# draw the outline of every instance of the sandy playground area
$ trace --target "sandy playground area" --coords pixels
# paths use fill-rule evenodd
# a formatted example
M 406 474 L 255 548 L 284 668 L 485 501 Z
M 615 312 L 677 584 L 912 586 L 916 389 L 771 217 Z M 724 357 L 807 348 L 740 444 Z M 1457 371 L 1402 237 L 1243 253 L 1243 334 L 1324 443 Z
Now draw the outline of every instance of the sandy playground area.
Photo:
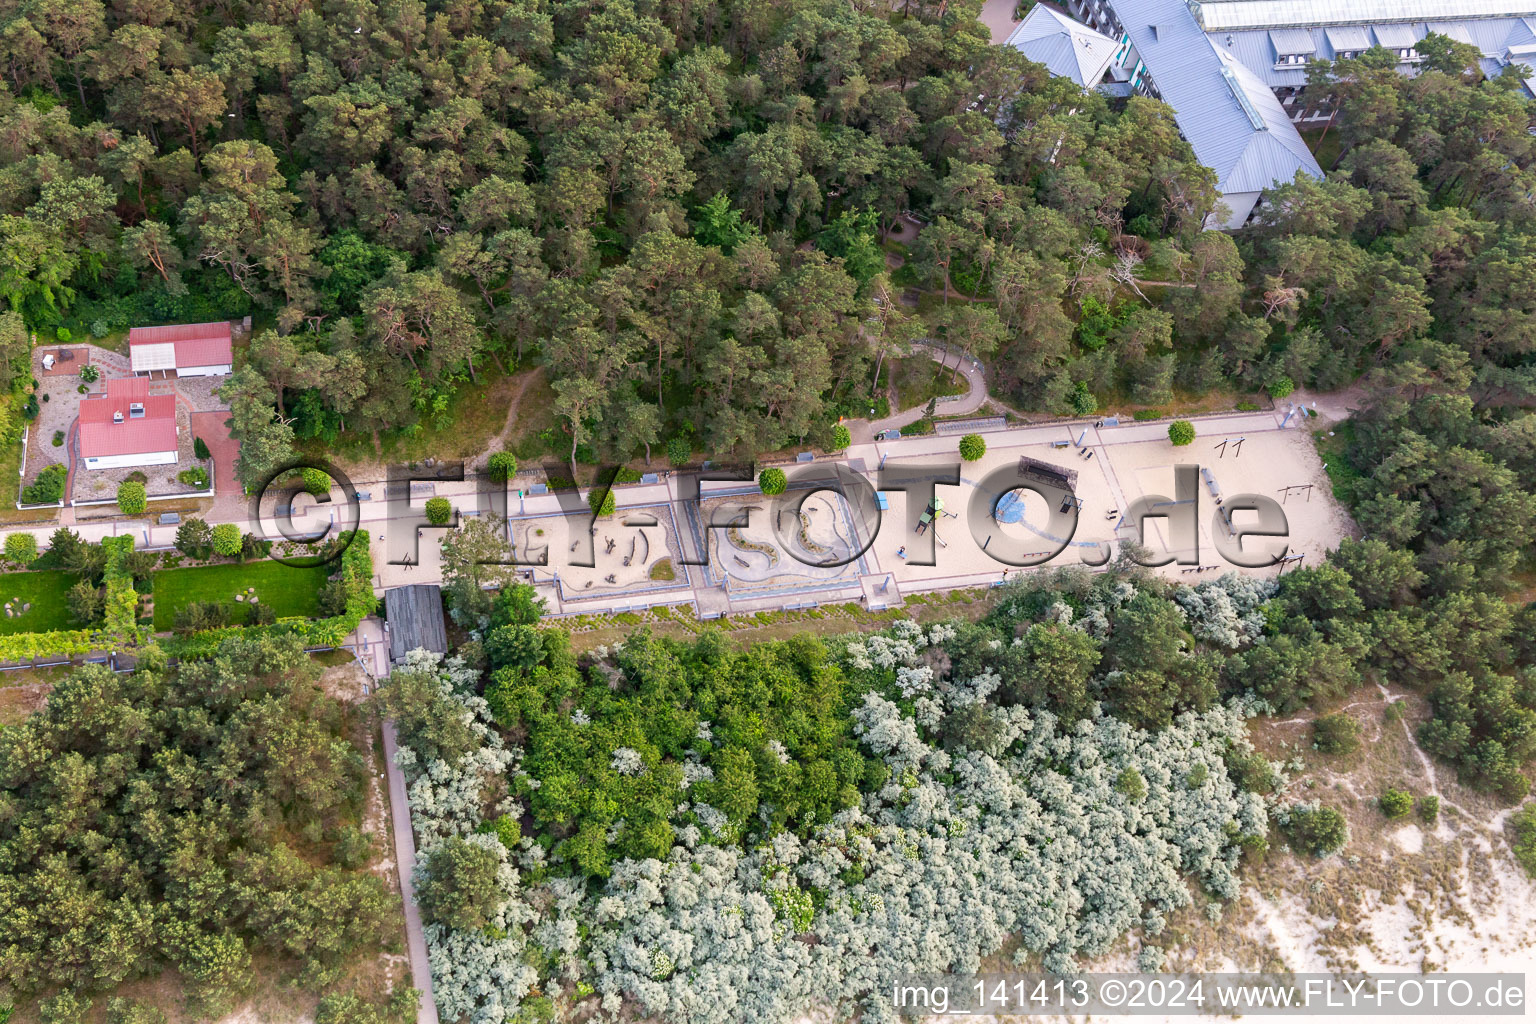
M 883 492 L 887 503 L 872 550 L 880 569 L 894 571 L 899 581 L 943 585 L 946 580 L 996 573 L 999 579 L 1029 565 L 1101 564 L 1120 550 L 1120 541 L 1137 539 L 1125 515 L 1139 497 L 1154 496 L 1176 501 L 1175 464 L 1197 465 L 1194 506 L 1195 545 L 1171 529 L 1172 519 L 1148 516 L 1142 544 L 1176 560 L 1161 570 L 1175 579 L 1200 570 L 1224 572 L 1234 568 L 1216 547 L 1216 532 L 1226 530 L 1221 511 L 1241 495 L 1265 496 L 1280 504 L 1288 530 L 1284 539 L 1249 537 L 1242 549 L 1304 555 L 1303 565 L 1319 564 L 1325 552 L 1354 530 L 1348 516 L 1335 501 L 1313 444 L 1304 431 L 1271 431 L 1249 435 L 1239 447 L 1221 436 L 1201 437 L 1188 447 L 1175 449 L 1165 440 L 1116 443 L 1108 430 L 1101 444 L 1089 433 L 1084 447 L 1043 444 L 1008 446 L 995 443 L 982 460 L 962 466 L 959 485 L 935 484 L 934 494 L 945 506 L 931 527 L 918 531 L 928 500 L 920 490 Z M 1238 511 L 1231 518 L 1238 530 L 1257 526 L 1258 514 Z M 932 457 L 890 458 L 887 465 L 907 467 L 936 462 Z M 1168 512 L 1187 515 L 1190 505 L 1166 506 Z M 1273 576 L 1275 567 L 1237 570 Z
M 509 526 L 514 554 L 523 562 L 544 563 L 534 574 L 541 581 L 558 572 L 564 598 L 575 599 L 591 591 L 592 596 L 620 591 L 666 588 L 670 585 L 686 586 L 686 571 L 678 562 L 671 513 L 665 505 L 627 507 L 618 515 L 591 523 L 590 547 L 584 549 L 583 535 L 591 519 L 585 514 L 541 516 L 511 519 Z M 590 565 L 574 564 L 590 560 Z

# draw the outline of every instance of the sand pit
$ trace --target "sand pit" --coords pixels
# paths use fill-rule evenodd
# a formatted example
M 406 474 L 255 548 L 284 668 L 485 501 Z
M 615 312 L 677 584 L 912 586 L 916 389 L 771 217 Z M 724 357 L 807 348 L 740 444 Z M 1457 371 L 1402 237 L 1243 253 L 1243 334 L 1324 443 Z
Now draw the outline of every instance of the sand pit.
M 1100 561 L 1114 536 L 1114 522 L 1107 513 L 1121 504 L 1105 472 L 1105 459 L 1083 460 L 1079 452 L 1040 445 L 1005 447 L 996 443 L 983 459 L 963 466 L 959 485 L 935 484 L 932 496 L 944 502 L 944 510 L 928 528 L 918 531 L 929 500 L 923 488 L 884 491 L 887 504 L 873 549 L 880 568 L 894 570 L 901 581 L 925 588 L 966 585 L 991 577 L 999 580 L 1032 563 L 1075 564 Z M 1050 473 L 1026 480 L 1018 475 L 1021 454 L 1067 474 L 1076 473 L 1071 492 L 1080 507 L 1062 513 L 1068 490 L 1045 482 Z M 932 458 L 889 459 L 890 465 L 904 467 L 934 463 Z
M 586 514 L 541 516 L 513 519 L 510 523 L 511 539 L 517 557 L 524 562 L 542 562 L 548 567 L 537 574 L 541 580 L 544 572 L 558 573 L 564 599 L 687 585 L 686 576 L 678 570 L 677 552 L 671 538 L 671 516 L 664 505 L 625 509 L 621 515 L 592 521 Z M 592 529 L 590 549 L 584 549 L 582 531 Z M 572 564 L 586 559 L 589 550 L 591 565 Z
M 1223 436 L 1200 437 L 1190 446 L 1178 449 L 1160 441 L 1108 446 L 1109 468 L 1121 486 L 1126 507 L 1144 494 L 1176 499 L 1175 464 L 1194 464 L 1204 471 L 1197 480 L 1198 550 L 1179 542 L 1170 542 L 1169 521 L 1149 518 L 1144 543 L 1155 550 L 1171 551 L 1179 562 L 1163 570 L 1176 575 L 1191 562 L 1199 566 L 1219 566 L 1222 572 L 1232 568 L 1216 546 L 1217 533 L 1225 529 L 1217 518 L 1217 495 L 1226 506 L 1242 495 L 1257 495 L 1280 503 L 1288 532 L 1282 543 L 1288 556 L 1304 555 L 1301 565 L 1314 565 L 1345 536 L 1354 532 L 1348 516 L 1332 498 L 1330 486 L 1311 439 L 1302 430 L 1264 432 L 1247 436 L 1239 450 L 1230 443 L 1222 449 Z M 1257 513 L 1233 512 L 1233 522 L 1238 528 L 1257 526 Z M 1272 541 L 1252 537 L 1243 546 L 1263 551 Z M 1273 572 L 1269 567 L 1250 571 Z
M 962 466 L 960 485 L 935 485 L 934 493 L 950 512 L 921 534 L 916 520 L 926 506 L 926 495 L 891 489 L 873 549 L 878 569 L 894 571 L 903 583 L 940 588 L 994 573 L 998 580 L 1045 559 L 1049 565 L 1100 564 L 1136 535 L 1124 520 L 1134 501 L 1146 495 L 1176 499 L 1175 464 L 1192 464 L 1207 471 L 1224 503 L 1219 507 L 1206 477 L 1198 475 L 1194 515 L 1197 543 L 1173 540 L 1168 519 L 1150 515 L 1142 542 L 1157 555 L 1176 559 L 1160 571 L 1182 580 L 1199 570 L 1225 572 L 1233 568 L 1218 550 L 1213 530 L 1226 530 L 1215 514 L 1246 493 L 1280 502 L 1287 523 L 1286 553 L 1306 555 L 1301 564 L 1313 565 L 1354 528 L 1334 499 L 1311 439 L 1303 431 L 1269 431 L 1248 436 L 1241 447 L 1220 448 L 1221 436 L 1200 437 L 1191 446 L 1175 449 L 1165 439 L 1116 443 L 1114 429 L 1086 433 L 1086 447 L 1043 444 L 1008 446 L 996 441 L 982 460 Z M 909 467 L 937 462 L 931 457 L 889 458 L 889 465 Z M 1257 526 L 1257 514 L 1238 511 L 1231 515 L 1238 529 Z M 1272 542 L 1251 536 L 1244 544 L 1244 551 Z M 1272 577 L 1276 567 L 1237 570 Z M 1057 473 L 1070 482 L 1070 489 L 1049 483 Z M 1026 477 L 1020 477 L 1021 456 L 1028 459 Z M 1079 507 L 1065 509 L 1069 493 Z

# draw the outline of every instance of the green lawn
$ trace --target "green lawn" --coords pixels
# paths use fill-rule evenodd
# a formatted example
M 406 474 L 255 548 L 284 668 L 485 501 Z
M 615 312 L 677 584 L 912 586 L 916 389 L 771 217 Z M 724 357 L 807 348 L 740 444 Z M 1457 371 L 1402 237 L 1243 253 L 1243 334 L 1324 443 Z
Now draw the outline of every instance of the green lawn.
M 234 602 L 235 595 L 251 587 L 261 603 L 271 606 L 278 617 L 295 616 L 318 617 L 318 593 L 333 568 L 324 566 L 295 568 L 276 561 L 263 559 L 242 565 L 233 563 L 210 566 L 163 570 L 154 574 L 154 630 L 161 631 L 173 629 L 176 612 L 191 602 L 200 601 Z
M 49 571 L 0 573 L 0 603 L 9 602 L 15 609 L 30 602 L 32 608 L 17 616 L 8 616 L 0 609 L 0 635 L 81 628 L 70 619 L 67 606 L 67 591 L 77 580 L 76 576 L 55 570 Z

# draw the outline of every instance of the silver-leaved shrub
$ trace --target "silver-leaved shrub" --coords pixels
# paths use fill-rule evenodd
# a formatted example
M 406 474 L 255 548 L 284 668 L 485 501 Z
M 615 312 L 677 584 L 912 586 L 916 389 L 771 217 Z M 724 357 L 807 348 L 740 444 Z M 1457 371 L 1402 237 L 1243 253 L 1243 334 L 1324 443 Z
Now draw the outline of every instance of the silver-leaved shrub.
M 435 991 L 444 1019 L 465 1015 L 476 1024 L 506 1022 L 535 983 L 547 995 L 595 993 L 603 1020 L 635 1007 L 650 1017 L 693 1024 L 790 1020 L 815 1008 L 862 1009 L 866 1021 L 896 1021 L 882 994 L 906 972 L 971 972 L 1015 936 L 1018 963 L 1064 973 L 1107 951 L 1129 930 L 1157 935 L 1167 914 L 1196 900 L 1201 908 L 1235 897 L 1241 842 L 1266 832 L 1266 803 L 1229 778 L 1223 752 L 1251 753 L 1240 702 L 1182 715 L 1161 732 L 1142 731 L 1100 710 L 1068 727 L 1047 712 L 989 703 L 1001 680 L 993 671 L 954 679 L 943 647 L 955 628 L 902 621 L 886 632 L 833 643 L 846 669 L 889 679 L 887 692 L 869 692 L 853 713 L 855 736 L 887 769 L 885 784 L 802 840 L 785 831 L 744 852 L 722 813 L 682 794 L 675 819 L 678 841 L 665 859 L 619 860 L 600 890 L 566 877 L 526 884 L 528 870 L 543 876 L 543 849 L 527 838 L 499 876 L 508 888 L 502 927 L 471 935 L 429 929 Z M 485 745 L 451 764 L 408 765 L 413 818 L 424 845 L 473 830 L 493 774 L 517 771 L 517 752 L 503 748 L 483 701 L 451 683 L 452 666 L 422 663 L 411 670 L 438 672 L 471 717 Z M 1255 594 L 1219 580 L 1184 607 L 1194 628 L 1248 635 Z M 989 717 L 985 750 L 935 744 L 950 715 Z M 1162 953 L 1147 945 L 1141 963 L 1160 967 Z M 1131 773 L 1145 782 L 1128 794 L 1117 781 Z M 1110 596 L 1111 608 L 1135 595 L 1128 587 Z M 634 767 L 616 750 L 615 771 Z M 684 786 L 703 776 L 684 770 Z

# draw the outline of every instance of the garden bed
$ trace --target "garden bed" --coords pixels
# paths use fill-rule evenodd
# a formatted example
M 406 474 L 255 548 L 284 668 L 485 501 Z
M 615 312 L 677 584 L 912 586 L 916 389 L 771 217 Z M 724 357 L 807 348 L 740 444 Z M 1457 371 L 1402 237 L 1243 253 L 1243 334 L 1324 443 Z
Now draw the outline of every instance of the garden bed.
M 77 377 L 54 377 L 42 379 L 36 393 L 39 403 L 39 414 L 27 427 L 27 439 L 24 472 L 20 477 L 20 488 L 24 489 L 35 482 L 42 471 L 52 464 L 68 464 L 70 432 L 78 415 L 78 405 L 83 396 L 77 390 L 80 383 Z

